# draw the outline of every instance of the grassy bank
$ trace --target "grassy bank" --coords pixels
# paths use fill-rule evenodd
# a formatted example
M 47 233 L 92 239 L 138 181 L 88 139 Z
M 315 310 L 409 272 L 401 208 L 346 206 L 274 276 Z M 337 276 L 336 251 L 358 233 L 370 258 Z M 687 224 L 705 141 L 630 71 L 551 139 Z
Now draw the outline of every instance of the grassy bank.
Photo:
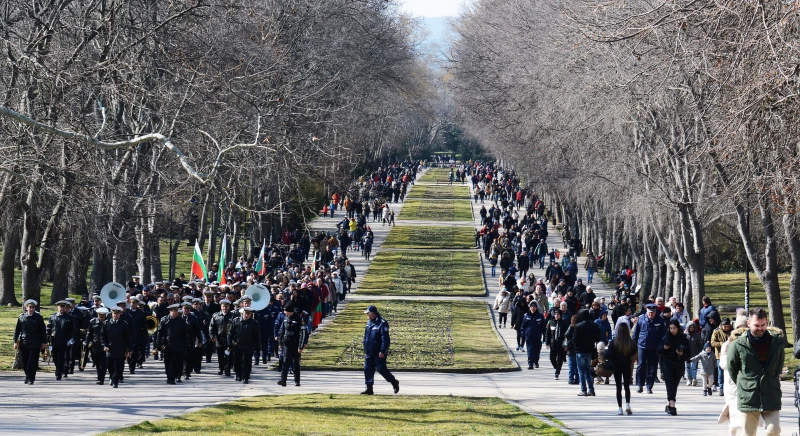
M 514 369 L 505 349 L 490 325 L 485 304 L 475 302 L 457 301 L 438 302 L 406 300 L 392 300 L 373 302 L 352 302 L 323 330 L 315 334 L 303 356 L 303 366 L 316 369 L 348 369 L 357 370 L 363 368 L 363 335 L 367 317 L 363 312 L 371 304 L 375 304 L 390 326 L 391 344 L 389 359 L 390 368 L 397 369 L 451 372 L 487 372 Z
M 450 168 L 429 168 L 423 176 L 419 178 L 418 182 L 431 182 L 444 181 L 448 180 L 450 172 Z
M 457 184 L 459 185 L 415 185 L 413 189 L 411 189 L 406 197 L 408 199 L 438 199 L 447 198 L 466 199 L 471 195 L 468 186 Z
M 311 395 L 262 396 L 242 399 L 208 408 L 178 417 L 143 423 L 105 434 L 141 435 L 153 433 L 175 435 L 241 435 L 264 434 L 325 435 L 362 435 L 387 434 L 419 435 L 514 434 L 564 435 L 559 429 L 549 426 L 518 408 L 500 399 L 444 396 L 382 396 L 378 399 L 355 395 L 315 394 Z
M 448 296 L 481 296 L 485 294 L 477 254 L 472 252 L 434 251 L 382 251 L 375 258 L 359 287 L 358 294 L 369 294 L 415 296 L 429 295 Z
M 383 245 L 385 249 L 393 248 L 414 249 L 432 248 L 447 249 L 465 249 L 474 248 L 474 229 L 467 227 L 414 226 L 399 226 L 392 229 Z

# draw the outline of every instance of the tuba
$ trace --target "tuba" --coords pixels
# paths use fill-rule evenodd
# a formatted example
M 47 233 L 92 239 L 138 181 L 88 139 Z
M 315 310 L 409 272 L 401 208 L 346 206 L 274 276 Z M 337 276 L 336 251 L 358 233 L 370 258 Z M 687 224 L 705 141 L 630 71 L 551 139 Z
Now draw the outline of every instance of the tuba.
M 149 336 L 155 334 L 158 328 L 159 324 L 159 320 L 154 316 L 151 315 L 146 317 L 146 325 Z
M 250 296 L 252 300 L 250 308 L 251 307 L 256 311 L 260 311 L 267 307 L 269 303 L 271 298 L 271 294 L 269 288 L 268 288 L 262 284 L 256 284 L 247 288 L 246 294 Z

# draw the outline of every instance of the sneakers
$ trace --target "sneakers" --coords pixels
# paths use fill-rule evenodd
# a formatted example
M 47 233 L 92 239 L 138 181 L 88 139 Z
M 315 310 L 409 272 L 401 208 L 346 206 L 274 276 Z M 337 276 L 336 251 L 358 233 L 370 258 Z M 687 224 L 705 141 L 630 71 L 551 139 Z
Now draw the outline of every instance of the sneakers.
M 708 390 L 704 390 L 703 392 L 703 396 L 708 396 Z
M 620 406 L 620 408 L 618 408 L 617 414 L 618 416 L 622 416 L 623 414 L 623 410 Z
M 628 415 L 632 415 L 632 410 L 630 404 L 626 404 L 625 411 Z
M 697 385 L 697 379 L 692 379 L 692 386 L 696 387 Z
M 560 375 L 556 374 L 555 373 L 554 380 L 559 380 L 559 376 Z
M 715 384 L 712 388 L 713 393 L 714 392 L 717 392 L 718 388 Z
M 724 391 L 725 390 L 721 389 L 719 391 L 719 396 L 724 396 Z
M 595 393 L 595 391 L 591 390 L 587 393 L 587 396 L 592 396 L 592 397 L 596 396 Z
M 687 380 L 685 386 L 692 386 L 692 382 L 691 380 Z
M 576 396 L 583 397 L 584 397 L 588 396 L 586 392 L 582 391 Z

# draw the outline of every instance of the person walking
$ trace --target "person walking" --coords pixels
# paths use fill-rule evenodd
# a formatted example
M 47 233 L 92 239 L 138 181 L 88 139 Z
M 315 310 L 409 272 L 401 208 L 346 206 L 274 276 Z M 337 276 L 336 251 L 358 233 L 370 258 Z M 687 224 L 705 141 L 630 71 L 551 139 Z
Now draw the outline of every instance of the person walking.
M 566 359 L 566 349 L 563 345 L 566 332 L 570 325 L 570 321 L 562 318 L 562 313 L 560 309 L 553 310 L 553 316 L 548 322 L 545 331 L 545 343 L 550 352 L 550 360 L 555 372 L 554 379 L 558 381 L 563 364 Z
M 691 321 L 686 328 L 686 336 L 690 346 L 690 355 L 697 356 L 703 349 L 703 343 L 700 335 L 697 331 L 697 325 Z M 691 361 L 686 363 L 685 373 L 684 376 L 686 380 L 686 386 L 697 386 L 697 375 L 698 361 Z
M 714 329 L 709 342 L 714 350 L 716 359 L 719 360 L 722 345 L 727 341 L 730 335 L 732 328 L 731 322 L 729 318 L 724 318 L 719 328 Z M 717 378 L 716 382 L 719 387 L 719 396 L 724 396 L 724 371 L 717 371 Z
M 260 330 L 259 324 L 253 317 L 254 309 L 248 306 L 243 308 L 242 317 L 234 318 L 230 325 L 227 342 L 234 350 L 234 367 L 238 369 L 235 380 L 240 381 L 244 384 L 249 384 L 252 368 L 252 356 L 259 351 L 261 345 Z
M 632 383 L 632 367 L 637 355 L 637 344 L 632 340 L 630 329 L 627 324 L 621 324 L 618 328 L 617 333 L 609 344 L 605 352 L 604 358 L 613 368 L 613 375 L 616 387 L 616 396 L 618 407 L 617 415 L 623 415 L 622 400 L 622 391 L 624 388 L 625 398 L 625 413 L 632 414 L 632 410 L 630 404 L 630 386 Z
M 38 360 L 39 352 L 44 350 L 47 346 L 47 336 L 45 323 L 42 316 L 36 311 L 37 301 L 30 299 L 24 302 L 25 311 L 18 317 L 14 334 L 14 349 L 19 352 L 22 366 L 25 373 L 25 384 L 34 384 L 38 368 Z
M 593 275 L 597 268 L 597 260 L 595 256 L 592 251 L 589 251 L 583 268 L 587 271 L 587 281 L 590 285 L 593 281 Z
M 729 375 L 724 378 L 725 384 L 724 390 L 725 406 L 721 414 L 719 423 L 729 422 L 728 427 L 731 436 L 737 436 L 743 428 L 741 413 L 738 408 L 738 393 L 736 385 L 731 379 Z M 718 368 L 720 371 L 727 372 L 727 358 L 729 346 L 739 337 L 748 331 L 746 311 L 742 308 L 737 311 L 737 316 L 734 323 L 733 329 L 729 338 L 722 346 L 718 363 Z
M 646 315 L 638 319 L 634 328 L 633 339 L 637 343 L 638 351 L 638 364 L 636 370 L 636 376 L 638 387 L 638 393 L 642 393 L 646 384 L 648 394 L 652 394 L 652 389 L 655 379 L 656 371 L 658 363 L 658 356 L 657 351 L 661 342 L 665 335 L 667 327 L 664 318 L 657 315 L 657 310 L 655 304 L 648 304 L 646 307 Z
M 67 313 L 67 301 L 61 300 L 56 303 L 58 311 L 50 316 L 47 328 L 47 334 L 50 339 L 51 353 L 52 359 L 55 365 L 55 372 L 56 380 L 62 380 L 62 376 L 67 378 L 68 366 L 68 350 L 71 346 L 73 342 L 74 328 L 74 319 L 71 315 Z
M 741 414 L 745 436 L 755 436 L 760 417 L 764 419 L 767 436 L 776 436 L 781 434 L 780 421 L 781 399 L 782 395 L 780 379 L 785 356 L 783 333 L 776 329 L 768 329 L 766 312 L 760 308 L 750 309 L 748 322 L 749 330 L 731 343 L 727 350 L 727 374 L 737 386 L 737 403 Z
M 596 342 L 600 341 L 600 331 L 598 326 L 594 323 L 588 310 L 582 308 L 578 313 L 578 323 L 575 327 L 575 331 L 572 340 L 574 344 L 576 355 L 576 361 L 581 390 L 578 396 L 595 396 L 594 385 L 594 380 L 591 371 L 591 364 Z
M 388 369 L 386 362 L 390 347 L 390 338 L 388 322 L 382 318 L 375 305 L 370 305 L 364 313 L 369 317 L 365 329 L 363 341 L 365 359 L 364 370 L 366 389 L 360 394 L 373 395 L 374 375 L 376 370 L 388 382 L 392 385 L 395 394 L 399 392 L 399 382 Z
M 712 396 L 713 377 L 717 369 L 717 361 L 710 343 L 706 343 L 703 347 L 703 351 L 693 356 L 690 360 L 692 363 L 701 362 L 699 374 L 703 377 L 703 396 Z
M 495 300 L 494 308 L 498 311 L 499 316 L 497 325 L 500 327 L 505 327 L 507 324 L 508 313 L 510 309 L 511 299 L 508 290 L 504 287 L 497 296 Z M 512 320 L 512 327 L 514 326 L 514 322 Z
M 522 323 L 522 328 L 525 337 L 528 355 L 528 369 L 539 368 L 539 362 L 542 345 L 542 339 L 545 328 L 545 320 L 541 313 L 538 312 L 538 303 L 532 300 L 529 305 L 529 312 L 525 314 Z
M 681 380 L 681 376 L 685 368 L 685 362 L 690 361 L 690 347 L 688 339 L 682 334 L 679 321 L 677 320 L 671 320 L 669 324 L 669 330 L 662 340 L 658 350 L 658 355 L 661 356 L 661 362 L 668 403 L 665 408 L 665 412 L 673 416 L 677 416 L 677 411 L 675 406 L 677 390 Z
M 106 355 L 107 366 L 109 370 L 111 379 L 110 385 L 114 388 L 117 388 L 124 370 L 125 359 L 132 355 L 132 341 L 128 324 L 121 320 L 123 309 L 119 307 L 112 307 L 112 319 L 108 321 L 102 333 L 100 340 Z
M 295 310 L 294 303 L 290 302 L 284 306 L 284 318 L 278 330 L 279 346 L 283 353 L 281 377 L 277 384 L 285 387 L 288 376 L 289 369 L 292 368 L 293 373 L 296 386 L 300 386 L 300 360 L 303 349 L 307 342 L 307 330 L 304 319 Z

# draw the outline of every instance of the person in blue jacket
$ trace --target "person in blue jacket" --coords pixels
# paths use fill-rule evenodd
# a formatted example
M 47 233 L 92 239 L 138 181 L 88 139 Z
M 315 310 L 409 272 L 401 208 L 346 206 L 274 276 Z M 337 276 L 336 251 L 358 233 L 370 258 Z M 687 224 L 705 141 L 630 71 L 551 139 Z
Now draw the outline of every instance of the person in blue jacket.
M 369 318 L 365 328 L 363 343 L 365 358 L 364 369 L 366 388 L 367 389 L 360 394 L 373 395 L 374 374 L 376 370 L 393 386 L 394 393 L 399 393 L 399 382 L 387 368 L 386 360 L 389 352 L 390 344 L 389 325 L 381 316 L 378 311 L 376 306 L 370 305 L 365 312 Z
M 638 347 L 638 363 L 636 371 L 636 376 L 638 387 L 638 393 L 642 393 L 646 383 L 648 394 L 652 394 L 652 388 L 654 383 L 658 361 L 658 356 L 657 351 L 667 331 L 667 327 L 666 322 L 663 317 L 657 315 L 657 307 L 653 304 L 646 305 L 646 316 L 639 318 L 634 329 L 633 338 Z
M 608 320 L 608 312 L 603 312 L 598 319 L 595 319 L 594 323 L 598 325 L 600 332 L 601 340 L 606 346 L 612 338 L 612 329 L 610 324 Z
M 542 314 L 538 310 L 538 303 L 532 300 L 529 306 L 529 312 L 524 315 L 521 327 L 525 337 L 528 353 L 528 369 L 539 368 L 539 359 L 543 341 L 542 338 L 545 331 L 545 326 L 546 322 Z

